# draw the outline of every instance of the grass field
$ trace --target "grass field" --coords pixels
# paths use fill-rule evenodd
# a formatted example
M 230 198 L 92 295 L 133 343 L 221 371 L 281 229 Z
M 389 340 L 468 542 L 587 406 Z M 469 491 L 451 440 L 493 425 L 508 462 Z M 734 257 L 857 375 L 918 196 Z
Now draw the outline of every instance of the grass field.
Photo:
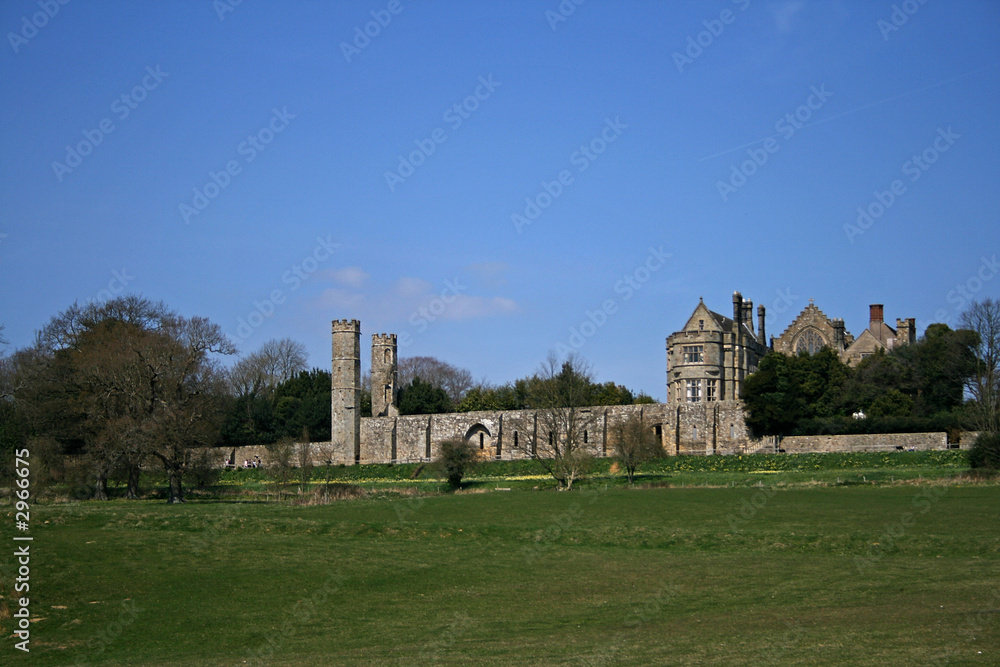
M 167 506 L 159 500 L 37 505 L 32 509 L 31 654 L 13 650 L 13 638 L 0 650 L 0 664 L 75 665 L 553 664 L 1000 664 L 1000 485 L 935 480 L 928 467 L 893 458 L 897 468 L 923 468 L 923 481 L 749 486 L 737 482 L 753 472 L 691 471 L 711 479 L 711 475 L 737 476 L 714 488 L 627 488 L 600 482 L 566 493 L 515 487 L 511 492 L 405 495 L 388 491 L 384 475 L 369 497 L 320 506 L 196 499 L 182 506 Z M 2 559 L 3 593 L 10 598 L 12 560 Z M 5 637 L 11 637 L 12 618 L 0 620 Z M 6 525 L 13 525 L 13 509 L 5 505 Z M 881 470 L 870 461 L 856 470 Z M 477 482 L 478 491 L 499 485 Z

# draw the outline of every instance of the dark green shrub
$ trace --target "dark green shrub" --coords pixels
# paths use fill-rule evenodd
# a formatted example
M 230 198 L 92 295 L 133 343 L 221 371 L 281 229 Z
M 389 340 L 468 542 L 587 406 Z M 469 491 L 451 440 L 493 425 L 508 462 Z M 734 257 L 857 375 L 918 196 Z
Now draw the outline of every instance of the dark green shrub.
M 461 487 L 462 478 L 471 471 L 478 461 L 478 450 L 474 449 L 469 443 L 461 440 L 448 440 L 441 443 L 439 453 L 435 465 L 446 478 L 450 488 L 454 490 Z
M 972 468 L 990 469 L 995 470 L 1000 469 L 1000 433 L 992 432 L 980 433 L 969 452 L 969 463 Z

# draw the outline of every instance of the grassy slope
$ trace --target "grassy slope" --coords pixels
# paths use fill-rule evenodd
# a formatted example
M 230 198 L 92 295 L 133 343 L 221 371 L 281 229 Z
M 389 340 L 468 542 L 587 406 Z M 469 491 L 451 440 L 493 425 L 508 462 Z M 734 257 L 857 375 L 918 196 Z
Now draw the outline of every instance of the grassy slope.
M 342 664 L 752 664 L 998 664 L 1000 658 L 1000 489 L 996 486 L 924 486 L 797 488 L 772 492 L 745 488 L 612 490 L 564 493 L 521 491 L 451 496 L 367 499 L 317 507 L 206 502 L 171 508 L 160 503 L 119 501 L 36 507 L 32 570 L 32 612 L 45 618 L 33 624 L 31 656 L 14 655 L 13 664 L 128 664 L 191 665 L 242 664 L 265 651 L 266 665 Z

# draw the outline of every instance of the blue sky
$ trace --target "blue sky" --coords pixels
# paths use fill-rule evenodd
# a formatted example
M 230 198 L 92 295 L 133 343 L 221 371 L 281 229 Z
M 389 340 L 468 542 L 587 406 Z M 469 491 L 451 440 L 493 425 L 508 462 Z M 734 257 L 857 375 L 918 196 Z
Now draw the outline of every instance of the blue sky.
M 0 318 L 12 348 L 30 344 L 34 331 L 72 303 L 131 291 L 219 323 L 245 353 L 276 336 L 304 342 L 312 365 L 328 368 L 330 320 L 361 319 L 365 355 L 372 332 L 399 333 L 402 356 L 433 355 L 497 383 L 531 373 L 551 350 L 575 350 L 592 363 L 596 376 L 665 399 L 665 337 L 683 325 L 701 296 L 711 309 L 730 314 L 733 290 L 768 308 L 768 333 L 778 335 L 810 300 L 857 335 L 866 327 L 869 303 L 884 303 L 886 318 L 915 317 L 921 333 L 932 320 L 955 323 L 968 298 L 998 297 L 1000 4 L 990 1 L 825 2 L 730 0 L 707 2 L 389 2 L 74 1 L 14 0 L 2 4 L 0 164 Z

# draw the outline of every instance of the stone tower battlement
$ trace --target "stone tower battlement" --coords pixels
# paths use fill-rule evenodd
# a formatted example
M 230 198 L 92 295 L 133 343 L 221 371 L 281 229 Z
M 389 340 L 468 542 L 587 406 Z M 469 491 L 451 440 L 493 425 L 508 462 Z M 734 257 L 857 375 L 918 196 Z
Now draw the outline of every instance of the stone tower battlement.
M 332 331 L 334 332 L 357 331 L 360 335 L 361 327 L 359 320 L 353 319 L 332 320 Z

